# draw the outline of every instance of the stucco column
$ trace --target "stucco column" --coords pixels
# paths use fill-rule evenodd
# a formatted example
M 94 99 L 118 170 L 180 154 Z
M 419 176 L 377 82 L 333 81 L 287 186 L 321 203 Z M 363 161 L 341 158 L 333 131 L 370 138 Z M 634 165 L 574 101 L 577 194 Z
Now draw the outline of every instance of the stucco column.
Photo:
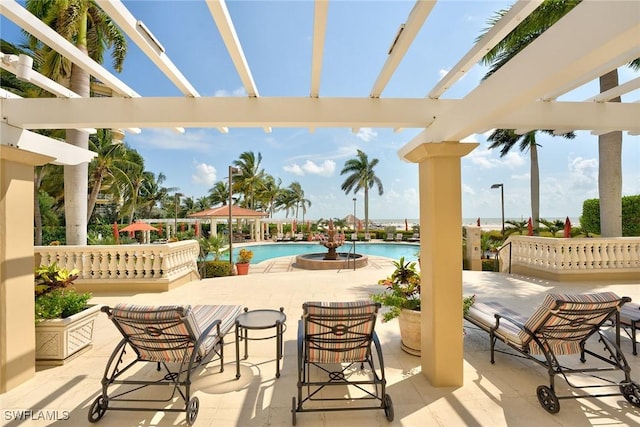
M 441 143 L 425 143 L 417 147 L 406 155 L 406 159 L 419 164 L 420 225 L 421 243 L 420 253 L 421 261 L 422 336 L 421 355 L 422 372 L 435 387 L 463 386 L 463 328 L 462 305 L 462 250 L 461 175 L 460 159 L 479 145 L 474 143 L 443 142 Z
M 54 158 L 0 144 L 0 393 L 6 392 L 29 379 L 35 375 L 35 337 L 33 284 L 34 280 L 34 228 L 33 224 L 34 210 L 34 166 L 49 163 Z

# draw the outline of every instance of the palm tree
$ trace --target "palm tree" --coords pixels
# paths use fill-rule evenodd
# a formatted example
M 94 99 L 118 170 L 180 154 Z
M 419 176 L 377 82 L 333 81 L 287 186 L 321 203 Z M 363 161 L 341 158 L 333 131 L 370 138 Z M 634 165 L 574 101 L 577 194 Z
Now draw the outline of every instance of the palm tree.
M 279 178 L 276 179 L 272 176 L 266 174 L 260 186 L 257 190 L 257 196 L 262 202 L 265 208 L 265 211 L 269 213 L 269 217 L 272 218 L 276 207 L 276 203 L 278 196 L 282 190 L 281 185 L 283 181 Z
M 297 221 L 298 217 L 299 209 L 301 208 L 303 213 L 302 220 L 304 223 L 304 215 L 306 214 L 307 208 L 311 206 L 311 201 L 304 197 L 304 191 L 300 183 L 296 181 L 292 183 L 288 187 L 291 193 L 295 208 L 295 218 Z
M 228 186 L 225 181 L 217 181 L 211 189 L 209 189 L 209 193 L 208 197 L 210 201 L 213 206 L 220 204 L 225 206 L 228 202 L 229 195 Z
M 254 198 L 256 190 L 264 175 L 264 170 L 259 168 L 262 158 L 261 152 L 256 155 L 252 152 L 244 152 L 239 155 L 240 159 L 233 162 L 236 167 L 240 170 L 240 174 L 237 178 L 237 184 L 238 189 L 244 196 L 244 206 L 253 210 L 255 206 L 255 202 Z
M 530 192 L 533 223 L 534 228 L 538 228 L 539 209 L 540 191 L 540 184 L 538 154 L 538 145 L 536 141 L 536 135 L 537 131 L 532 131 L 522 135 L 518 135 L 513 130 L 497 129 L 488 137 L 488 141 L 493 143 L 489 145 L 489 149 L 500 148 L 500 157 L 507 155 L 514 146 L 518 143 L 521 152 L 530 151 Z M 561 135 L 561 136 L 568 139 L 575 139 L 575 133 L 571 132 Z M 551 130 L 543 130 L 543 132 L 556 137 Z
M 83 52 L 101 64 L 106 49 L 112 48 L 113 68 L 120 73 L 126 53 L 126 39 L 120 30 L 93 0 L 78 0 L 56 1 L 27 0 L 26 8 Z M 64 180 L 66 228 L 66 243 L 70 245 L 87 245 L 88 179 L 88 162 L 75 166 L 65 166 Z M 30 50 L 38 52 L 42 60 L 41 72 L 56 81 L 64 85 L 82 97 L 90 97 L 90 74 L 41 42 L 35 37 L 28 34 Z M 86 132 L 70 129 L 66 131 L 66 142 L 87 150 L 89 136 Z
M 621 208 L 622 186 L 621 161 L 622 141 L 622 133 L 618 131 L 598 136 L 599 156 L 599 176 L 598 180 L 600 211 L 601 235 L 605 237 L 617 237 L 622 236 L 622 217 Z M 490 70 L 485 78 L 492 74 L 576 6 L 581 0 L 552 1 L 547 0 L 525 19 L 499 43 L 485 55 L 481 62 L 485 64 L 490 64 Z M 600 77 L 600 92 L 606 91 L 618 85 L 618 71 L 615 69 Z M 489 21 L 489 26 L 479 38 L 498 22 L 508 10 L 499 10 Z M 636 70 L 640 69 L 640 59 L 636 59 L 628 65 Z M 611 102 L 621 102 L 619 97 L 611 100 Z M 539 218 L 535 214 L 533 218 Z
M 90 149 L 98 154 L 90 163 L 89 167 L 90 177 L 90 184 L 89 182 L 90 193 L 88 201 L 87 218 L 88 222 L 93 213 L 98 196 L 101 191 L 108 191 L 111 186 L 119 192 L 124 192 L 126 187 L 128 193 L 132 193 L 134 185 L 129 177 L 135 175 L 131 172 L 135 170 L 141 171 L 137 175 L 143 170 L 143 166 L 130 157 L 127 148 L 124 144 L 114 144 L 112 138 L 111 130 L 100 129 L 95 136 L 90 137 Z M 106 184 L 106 188 L 102 187 Z
M 369 212 L 369 189 L 376 185 L 380 196 L 383 194 L 383 185 L 380 179 L 375 175 L 374 168 L 379 163 L 379 159 L 373 159 L 370 163 L 367 156 L 362 150 L 357 150 L 357 157 L 346 161 L 340 175 L 349 174 L 340 188 L 347 194 L 352 191 L 355 195 L 361 188 L 364 192 L 364 205 L 365 233 L 368 233 L 369 221 L 368 210 Z

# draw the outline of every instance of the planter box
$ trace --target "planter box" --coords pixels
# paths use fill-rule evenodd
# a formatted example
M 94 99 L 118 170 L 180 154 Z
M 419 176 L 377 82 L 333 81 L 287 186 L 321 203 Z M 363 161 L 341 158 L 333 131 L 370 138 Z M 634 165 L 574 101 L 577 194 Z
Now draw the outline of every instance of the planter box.
M 417 357 L 421 355 L 421 312 L 407 309 L 402 309 L 399 318 L 398 317 L 401 336 L 401 348 L 406 352 Z
M 94 328 L 94 323 L 100 311 L 101 305 L 92 305 L 84 311 L 63 319 L 53 319 L 41 321 L 36 324 L 36 365 L 48 366 L 55 365 L 61 365 L 90 349 L 92 341 Z

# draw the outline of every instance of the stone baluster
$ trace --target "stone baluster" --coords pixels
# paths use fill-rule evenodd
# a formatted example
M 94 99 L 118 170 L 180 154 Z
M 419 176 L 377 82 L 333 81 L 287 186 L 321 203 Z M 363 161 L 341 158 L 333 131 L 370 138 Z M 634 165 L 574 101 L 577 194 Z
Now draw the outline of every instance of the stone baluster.
M 582 270 L 586 269 L 587 261 L 587 252 L 588 248 L 587 247 L 584 243 L 579 243 L 581 244 L 575 246 L 577 246 L 578 259 L 578 269 Z

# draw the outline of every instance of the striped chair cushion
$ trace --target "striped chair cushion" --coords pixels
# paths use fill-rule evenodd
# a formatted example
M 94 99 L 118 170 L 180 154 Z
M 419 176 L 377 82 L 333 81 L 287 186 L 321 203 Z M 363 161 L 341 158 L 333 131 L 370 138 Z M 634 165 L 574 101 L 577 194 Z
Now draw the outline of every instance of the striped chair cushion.
M 601 293 L 577 294 L 547 294 L 541 306 L 530 316 L 525 325 L 525 330 L 521 330 L 519 334 L 524 346 L 528 346 L 531 354 L 542 354 L 542 351 L 526 330 L 530 331 L 540 338 L 544 345 L 556 355 L 567 354 L 575 354 L 580 352 L 580 343 L 593 334 L 602 323 L 621 306 L 621 298 L 611 291 Z
M 186 306 L 173 305 L 162 306 L 119 304 L 113 308 L 110 318 L 120 327 L 123 334 L 137 351 L 141 360 L 161 362 L 183 362 L 186 358 L 190 357 L 193 346 L 204 330 L 219 318 L 222 322 L 220 329 L 221 336 L 218 336 L 217 328 L 213 328 L 209 336 L 198 350 L 199 356 L 203 357 L 209 353 L 231 327 L 241 310 L 241 306 L 210 305 Z
M 349 363 L 365 361 L 369 354 L 379 305 L 366 301 L 355 301 L 351 302 L 308 302 L 303 305 L 304 312 L 303 316 L 305 336 L 305 341 L 307 361 L 313 363 Z

